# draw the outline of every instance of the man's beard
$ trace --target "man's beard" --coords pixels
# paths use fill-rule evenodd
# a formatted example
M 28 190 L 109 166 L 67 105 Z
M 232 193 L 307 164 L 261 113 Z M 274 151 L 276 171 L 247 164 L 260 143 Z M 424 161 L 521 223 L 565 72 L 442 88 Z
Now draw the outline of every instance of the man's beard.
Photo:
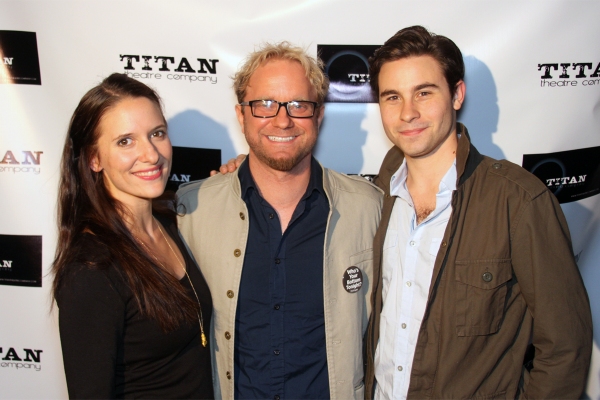
M 269 167 L 275 170 L 283 172 L 289 172 L 301 162 L 305 157 L 311 153 L 312 147 L 309 148 L 307 147 L 290 157 L 273 158 L 264 153 L 262 148 L 253 149 L 255 156 L 263 163 Z
M 266 149 L 261 145 L 259 139 L 256 139 L 256 136 L 247 137 L 247 142 L 250 148 L 257 159 L 270 168 L 277 171 L 286 172 L 292 171 L 304 158 L 311 154 L 316 144 L 317 137 L 315 137 L 306 142 L 304 146 L 298 148 L 298 152 L 289 156 L 285 156 L 276 158 L 270 155 Z M 287 131 L 287 135 L 303 136 L 307 134 L 299 129 L 296 134 L 296 130 Z

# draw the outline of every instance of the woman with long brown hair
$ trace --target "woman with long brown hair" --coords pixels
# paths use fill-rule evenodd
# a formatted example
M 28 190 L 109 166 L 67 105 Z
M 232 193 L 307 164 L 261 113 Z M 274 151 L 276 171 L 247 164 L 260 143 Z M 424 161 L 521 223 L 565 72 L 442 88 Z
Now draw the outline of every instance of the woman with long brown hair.
M 84 95 L 72 116 L 62 158 L 58 208 L 59 239 L 53 270 L 55 277 L 53 291 L 59 310 L 59 324 L 67 386 L 70 398 L 213 398 L 209 350 L 207 344 L 212 306 L 209 290 L 201 274 L 178 237 L 173 200 L 162 197 L 170 173 L 172 149 L 158 94 L 146 85 L 122 74 L 112 74 Z

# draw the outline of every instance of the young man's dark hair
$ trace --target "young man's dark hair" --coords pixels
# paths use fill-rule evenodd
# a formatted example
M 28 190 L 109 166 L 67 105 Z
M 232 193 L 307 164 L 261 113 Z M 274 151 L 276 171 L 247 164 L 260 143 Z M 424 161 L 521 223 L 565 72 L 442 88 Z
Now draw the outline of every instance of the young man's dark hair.
M 461 51 L 453 41 L 446 37 L 432 33 L 422 26 L 412 26 L 400 30 L 396 34 L 386 41 L 384 45 L 377 49 L 374 54 L 369 60 L 370 68 L 370 84 L 377 98 L 379 94 L 378 78 L 381 68 L 385 63 L 409 57 L 428 55 L 434 58 L 440 64 L 452 95 L 454 95 L 456 85 L 459 81 L 464 79 L 464 75 L 465 69 Z

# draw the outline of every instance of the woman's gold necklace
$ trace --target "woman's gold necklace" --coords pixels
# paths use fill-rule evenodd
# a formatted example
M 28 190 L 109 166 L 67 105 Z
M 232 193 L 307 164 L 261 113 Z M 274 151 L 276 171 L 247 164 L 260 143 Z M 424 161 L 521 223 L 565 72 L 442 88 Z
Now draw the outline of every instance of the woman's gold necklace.
M 167 244 L 172 253 L 177 260 L 181 268 L 184 272 L 193 291 L 197 300 L 199 308 L 199 312 L 197 313 L 201 336 L 201 343 L 203 347 L 206 347 L 208 343 L 203 328 L 203 318 L 201 304 L 198 296 L 194 286 L 188 273 L 183 263 L 179 258 L 173 249 L 166 237 L 161 227 L 159 222 L 153 217 L 156 222 L 159 230 L 163 238 Z M 153 257 L 160 266 L 164 269 L 166 269 L 156 256 L 145 244 L 145 243 L 138 238 L 136 238 L 146 249 Z

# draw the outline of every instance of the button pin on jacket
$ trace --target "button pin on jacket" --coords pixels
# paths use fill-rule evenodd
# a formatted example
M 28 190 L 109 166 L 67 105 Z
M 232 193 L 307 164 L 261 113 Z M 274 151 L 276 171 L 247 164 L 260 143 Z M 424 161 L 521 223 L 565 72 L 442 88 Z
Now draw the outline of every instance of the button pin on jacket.
M 354 293 L 359 291 L 363 284 L 363 277 L 362 272 L 359 268 L 355 266 L 350 266 L 345 272 L 343 276 L 343 286 L 346 291 L 350 293 Z

